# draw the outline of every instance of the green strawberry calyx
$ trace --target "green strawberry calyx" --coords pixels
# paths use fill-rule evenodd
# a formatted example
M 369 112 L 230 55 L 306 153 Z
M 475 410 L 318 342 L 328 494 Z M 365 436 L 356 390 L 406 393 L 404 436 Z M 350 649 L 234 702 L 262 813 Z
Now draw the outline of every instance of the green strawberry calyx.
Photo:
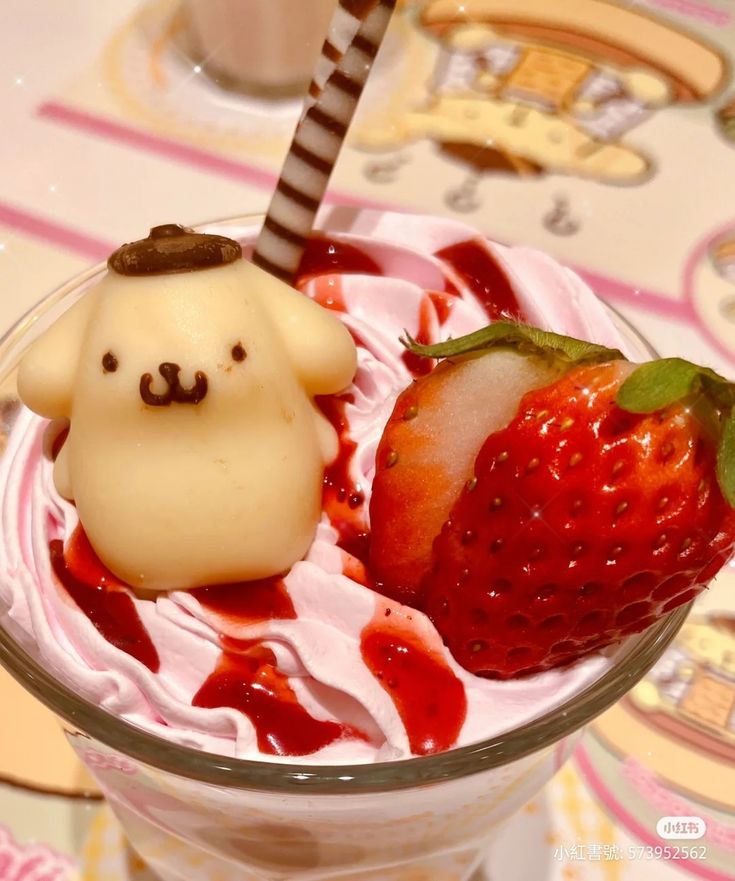
M 690 412 L 695 413 L 713 436 L 717 445 L 716 469 L 718 484 L 729 505 L 735 507 L 735 385 L 709 368 L 699 366 L 681 358 L 667 358 L 642 364 L 623 382 L 616 396 L 617 405 L 630 412 L 644 414 L 652 413 L 677 403 L 685 402 Z
M 621 409 L 638 414 L 650 414 L 680 403 L 685 404 L 688 411 L 696 416 L 717 445 L 716 473 L 719 486 L 729 505 L 735 509 L 735 384 L 709 368 L 699 366 L 681 358 L 665 358 L 639 365 L 622 383 L 616 395 L 616 403 Z M 470 334 L 430 345 L 418 344 L 407 332 L 400 341 L 410 352 L 423 357 L 441 359 L 481 353 L 496 348 L 514 348 L 520 352 L 552 359 L 565 369 L 626 359 L 619 350 L 595 344 L 515 322 L 499 321 Z
M 499 321 L 470 334 L 431 345 L 418 344 L 407 332 L 401 341 L 408 350 L 419 356 L 434 358 L 445 358 L 480 352 L 497 347 L 510 347 L 529 353 L 562 360 L 572 365 L 588 363 L 602 363 L 625 358 L 620 351 L 519 323 L 507 321 Z

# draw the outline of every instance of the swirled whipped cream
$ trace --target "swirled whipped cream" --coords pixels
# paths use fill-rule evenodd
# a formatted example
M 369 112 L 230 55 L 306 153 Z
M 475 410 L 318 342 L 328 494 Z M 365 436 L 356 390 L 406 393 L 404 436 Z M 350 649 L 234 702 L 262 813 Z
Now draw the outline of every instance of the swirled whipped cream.
M 363 561 L 369 537 L 368 507 L 376 447 L 397 395 L 431 364 L 408 355 L 398 339 L 406 331 L 424 343 L 461 335 L 504 316 L 625 350 L 626 345 L 605 308 L 578 276 L 537 251 L 488 243 L 473 228 L 443 219 L 388 213 L 335 211 L 306 254 L 298 285 L 305 295 L 339 314 L 358 346 L 358 370 L 351 388 L 319 402 L 341 436 L 340 454 L 326 472 L 322 520 L 308 554 L 279 579 L 164 593 L 145 599 L 115 579 L 97 560 L 80 527 L 74 506 L 59 497 L 52 482 L 52 453 L 63 440 L 57 428 L 22 408 L 0 463 L 2 506 L 0 560 L 0 618 L 16 637 L 54 675 L 87 700 L 144 729 L 182 745 L 238 758 L 324 763 L 361 763 L 408 758 L 485 740 L 518 727 L 559 706 L 594 681 L 615 661 L 612 654 L 593 655 L 567 668 L 512 681 L 491 681 L 469 674 L 454 661 L 426 616 L 373 592 Z M 242 241 L 252 240 L 255 230 L 242 229 Z

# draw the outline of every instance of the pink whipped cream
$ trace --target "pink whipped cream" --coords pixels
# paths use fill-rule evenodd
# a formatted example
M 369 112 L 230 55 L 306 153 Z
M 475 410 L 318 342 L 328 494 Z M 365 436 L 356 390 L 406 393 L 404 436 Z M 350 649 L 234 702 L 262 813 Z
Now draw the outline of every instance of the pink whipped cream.
M 208 588 L 142 599 L 112 581 L 108 609 L 76 579 L 84 564 L 93 575 L 99 568 L 79 534 L 75 508 L 58 497 L 53 486 L 47 423 L 26 410 L 20 411 L 1 463 L 0 619 L 49 671 L 87 700 L 141 728 L 185 746 L 239 758 L 322 763 L 361 763 L 400 759 L 484 740 L 516 728 L 559 706 L 596 680 L 614 661 L 614 653 L 593 655 L 569 667 L 513 681 L 498 682 L 475 677 L 456 664 L 425 615 L 371 591 L 360 557 L 368 529 L 367 514 L 377 445 L 398 393 L 430 365 L 407 355 L 398 338 L 406 331 L 424 343 L 459 336 L 504 316 L 625 350 L 626 346 L 605 308 L 578 276 L 540 252 L 488 243 L 466 225 L 442 219 L 374 212 L 349 213 L 339 210 L 326 220 L 329 238 L 314 242 L 299 282 L 304 293 L 339 313 L 358 344 L 358 372 L 350 389 L 322 405 L 341 433 L 340 459 L 327 471 L 324 514 L 309 554 L 281 579 L 249 585 Z M 60 542 L 77 556 L 65 568 Z M 237 230 L 243 240 L 253 239 L 254 229 Z

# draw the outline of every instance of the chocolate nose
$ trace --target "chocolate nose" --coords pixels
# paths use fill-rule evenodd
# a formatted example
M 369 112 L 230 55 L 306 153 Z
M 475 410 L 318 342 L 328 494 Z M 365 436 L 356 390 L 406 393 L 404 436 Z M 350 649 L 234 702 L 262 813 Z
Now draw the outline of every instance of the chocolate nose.
M 162 394 L 154 393 L 151 389 L 153 378 L 152 374 L 146 373 L 141 376 L 140 383 L 140 395 L 145 404 L 152 406 L 168 406 L 172 403 L 179 403 L 198 404 L 205 398 L 208 391 L 208 382 L 206 374 L 201 371 L 196 372 L 194 378 L 194 384 L 189 388 L 182 387 L 179 377 L 181 367 L 177 364 L 170 362 L 162 362 L 157 370 L 167 383 L 167 391 Z

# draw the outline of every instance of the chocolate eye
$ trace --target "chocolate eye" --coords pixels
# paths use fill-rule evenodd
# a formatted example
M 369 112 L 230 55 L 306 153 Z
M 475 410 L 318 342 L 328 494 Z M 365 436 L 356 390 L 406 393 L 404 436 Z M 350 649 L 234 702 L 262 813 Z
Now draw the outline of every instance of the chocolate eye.
M 112 352 L 108 351 L 102 356 L 102 365 L 104 373 L 114 372 L 118 369 L 118 360 Z
M 234 360 L 238 362 L 241 362 L 245 360 L 247 356 L 247 352 L 246 351 L 240 342 L 239 342 L 233 346 L 231 350 L 231 355 Z

